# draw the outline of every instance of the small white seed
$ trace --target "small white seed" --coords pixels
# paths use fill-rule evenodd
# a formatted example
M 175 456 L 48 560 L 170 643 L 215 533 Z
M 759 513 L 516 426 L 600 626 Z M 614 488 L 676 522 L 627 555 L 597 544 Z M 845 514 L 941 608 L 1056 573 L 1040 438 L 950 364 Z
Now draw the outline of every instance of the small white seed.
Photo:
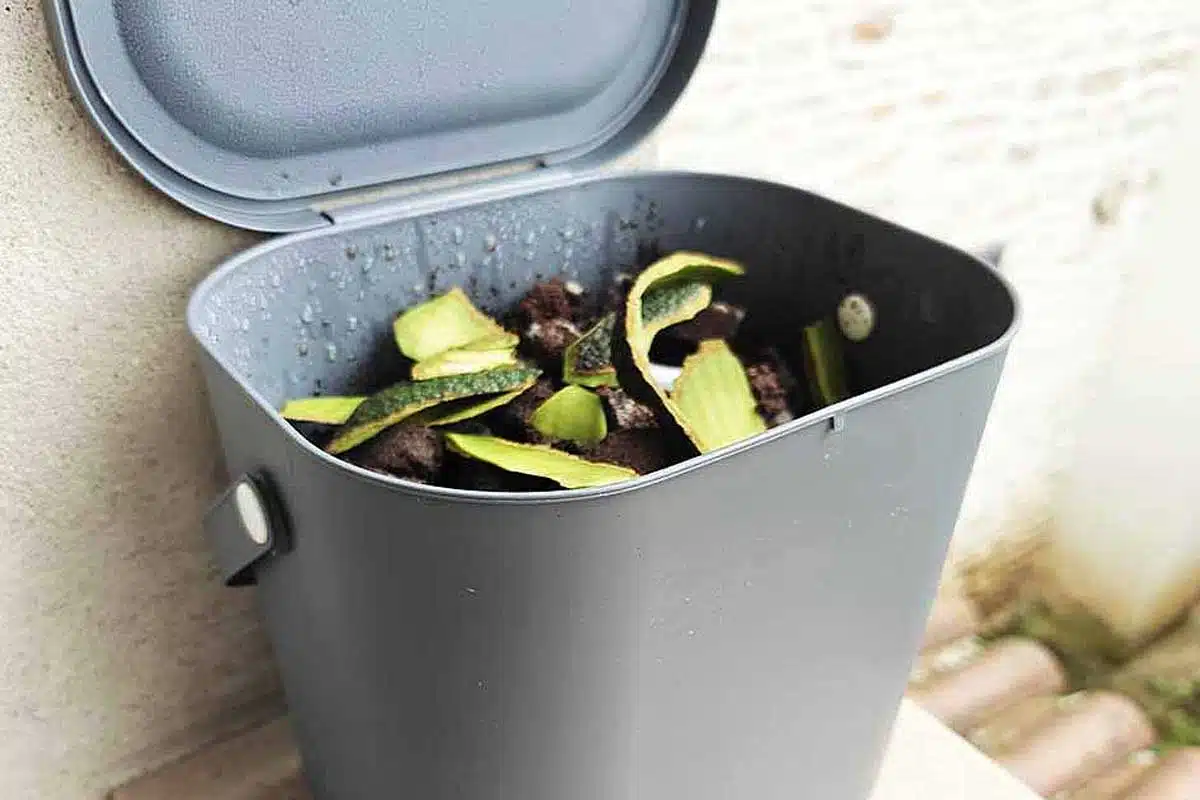
M 872 333 L 875 323 L 875 311 L 869 300 L 860 293 L 852 293 L 844 298 L 838 307 L 837 314 L 839 326 L 846 338 L 853 342 L 861 342 L 868 338 Z

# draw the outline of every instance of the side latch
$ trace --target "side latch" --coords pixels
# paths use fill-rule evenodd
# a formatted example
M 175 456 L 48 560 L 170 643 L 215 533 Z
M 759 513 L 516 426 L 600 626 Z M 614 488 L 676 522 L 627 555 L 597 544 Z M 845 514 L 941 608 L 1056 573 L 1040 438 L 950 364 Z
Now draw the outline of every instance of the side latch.
M 263 559 L 281 550 L 286 539 L 281 516 L 274 502 L 274 496 L 265 477 L 246 474 L 237 479 L 211 507 L 204 520 L 204 528 L 215 556 L 223 580 L 226 586 L 246 586 L 256 583 L 253 567 Z

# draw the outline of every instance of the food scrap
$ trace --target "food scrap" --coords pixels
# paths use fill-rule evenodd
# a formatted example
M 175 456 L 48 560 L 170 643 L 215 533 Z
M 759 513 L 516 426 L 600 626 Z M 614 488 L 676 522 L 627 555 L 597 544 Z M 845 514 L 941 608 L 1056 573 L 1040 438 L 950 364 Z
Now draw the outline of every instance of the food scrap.
M 724 285 L 745 273 L 741 264 L 701 253 L 676 252 L 659 259 L 637 274 L 620 273 L 610 286 L 590 287 L 554 278 L 537 283 L 507 316 L 494 318 L 478 308 L 460 287 L 402 311 L 392 325 L 395 346 L 408 361 L 407 378 L 365 396 L 321 396 L 288 400 L 279 413 L 314 443 L 361 468 L 422 483 L 485 491 L 531 491 L 586 488 L 626 481 L 740 442 L 849 395 L 836 310 L 826 319 L 796 329 L 793 342 L 764 344 L 746 336 L 748 308 L 717 297 Z M 782 352 L 798 353 L 795 371 Z

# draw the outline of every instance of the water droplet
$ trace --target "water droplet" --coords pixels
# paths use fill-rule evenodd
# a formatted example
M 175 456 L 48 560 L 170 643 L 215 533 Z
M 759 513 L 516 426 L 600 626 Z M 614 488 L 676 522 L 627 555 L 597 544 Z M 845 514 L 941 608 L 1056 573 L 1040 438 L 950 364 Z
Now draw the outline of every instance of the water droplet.
M 326 357 L 329 362 L 336 362 L 338 353 L 336 344 L 332 343 L 328 343 L 326 346 Z
M 556 253 L 561 253 L 563 249 L 562 243 L 555 243 L 552 250 Z
M 573 247 L 568 246 L 564 248 L 563 255 L 564 260 L 570 260 L 573 255 Z
M 337 270 L 331 270 L 327 276 L 327 280 L 332 283 L 337 280 L 339 274 Z
M 332 321 L 324 318 L 321 322 L 322 328 L 326 330 L 326 332 L 331 333 L 332 331 L 333 325 Z
M 249 331 L 250 327 L 250 320 L 247 318 L 245 318 L 240 321 L 240 327 L 243 332 Z
M 360 290 L 358 294 L 358 299 L 361 301 L 365 299 L 365 290 Z
M 575 235 L 575 231 L 570 227 L 566 227 L 561 231 L 561 235 L 564 240 L 569 241 L 573 239 Z
M 300 342 L 297 346 L 297 351 L 300 356 L 307 356 L 309 352 L 309 346 L 307 342 Z
M 699 217 L 694 220 L 693 225 L 695 231 L 698 232 L 702 231 L 707 225 L 707 219 L 703 217 Z
M 281 276 L 277 273 L 273 273 L 270 277 L 270 282 L 273 287 L 280 287 L 282 282 Z
M 385 260 L 390 261 L 394 260 L 396 256 L 395 248 L 390 244 L 385 244 L 383 247 L 383 256 Z
M 527 245 L 533 245 L 536 241 L 536 234 L 532 229 L 525 234 L 524 239 L 524 243 Z
M 694 637 L 696 634 L 696 630 L 692 629 L 688 630 L 687 635 L 690 637 Z
M 345 254 L 348 260 L 352 260 L 356 258 L 359 251 L 357 245 L 351 244 L 345 248 Z
M 361 267 L 361 271 L 365 274 L 370 272 L 373 266 L 373 259 L 367 258 L 363 260 Z
M 353 331 L 357 329 L 359 320 L 356 316 L 350 315 L 347 319 L 347 324 L 348 330 Z
M 684 603 L 689 606 L 692 602 L 692 598 L 690 596 L 686 596 L 685 598 L 684 596 Z
M 531 251 L 524 254 L 524 258 L 527 262 L 531 262 L 535 259 L 535 254 Z
M 300 317 L 301 321 L 306 324 L 310 324 L 314 318 L 314 312 L 312 306 L 308 304 L 306 304 L 301 312 Z
M 745 580 L 744 583 L 744 587 L 747 588 L 752 588 L 754 584 L 751 580 Z
M 342 184 L 343 178 L 342 174 L 340 172 L 336 172 L 331 174 L 328 180 L 331 186 L 337 187 Z
M 498 245 L 497 238 L 493 233 L 489 233 L 485 236 L 484 243 L 484 247 L 487 252 L 494 252 Z
M 455 264 L 460 268 L 466 266 L 466 254 L 462 251 L 460 251 L 455 254 Z
M 424 284 L 419 282 L 412 285 L 412 291 L 419 293 L 424 289 Z
M 308 285 L 308 292 L 311 294 L 315 294 L 317 290 L 317 285 L 315 281 L 310 281 Z
M 460 226 L 455 226 L 452 233 L 454 243 L 460 245 L 463 243 L 465 234 L 463 228 Z

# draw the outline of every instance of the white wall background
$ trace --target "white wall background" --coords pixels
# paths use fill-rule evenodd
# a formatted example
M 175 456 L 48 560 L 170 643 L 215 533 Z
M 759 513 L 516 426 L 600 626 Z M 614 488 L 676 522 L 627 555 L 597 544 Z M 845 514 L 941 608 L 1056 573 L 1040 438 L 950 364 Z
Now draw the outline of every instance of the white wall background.
M 1051 529 L 1049 556 L 1060 587 L 1104 619 L 1112 631 L 1135 643 L 1153 635 L 1200 599 L 1200 508 L 1196 501 L 1196 475 L 1200 473 L 1200 333 L 1188 300 L 1200 294 L 1195 238 L 1199 213 L 1195 191 L 1200 182 L 1200 80 L 1192 81 L 1184 98 L 1176 141 L 1163 155 L 1167 160 L 1140 235 L 1125 256 L 1131 272 L 1103 346 L 1104 361 L 1072 427 L 1078 440 L 1054 500 L 1055 523 Z
M 273 687 L 272 671 L 249 595 L 222 591 L 215 584 L 196 521 L 218 484 L 214 443 L 182 318 L 187 292 L 210 267 L 251 239 L 177 209 L 129 174 L 74 109 L 50 59 L 36 0 L 9 0 L 0 7 L 0 397 L 6 412 L 0 435 L 0 797 L 66 799 L 95 796 L 120 776 L 172 756 L 234 723 L 263 713 L 257 701 Z M 682 106 L 658 137 L 658 152 L 669 165 L 759 174 L 815 188 L 968 246 L 1003 238 L 1012 243 L 1006 268 L 1024 293 L 1028 321 L 1014 350 L 973 482 L 959 540 L 968 549 L 1045 512 L 1049 477 L 1061 463 L 1069 416 L 1121 280 L 1120 243 L 1134 228 L 1136 200 L 1152 181 L 1160 147 L 1171 128 L 1178 88 L 1197 45 L 1196 0 L 1013 0 L 1009 3 L 923 0 L 889 6 L 810 0 L 725 0 L 707 61 Z M 1092 207 L 1098 197 L 1109 224 L 1097 224 Z
M 1022 295 L 1025 313 L 969 489 L 956 540 L 957 553 L 975 552 L 1006 531 L 1029 529 L 1048 509 L 1052 477 L 1067 461 L 1071 417 L 1098 355 L 1097 347 L 1128 265 L 1123 244 L 1137 227 L 1139 205 L 1154 182 L 1161 151 L 1173 131 L 1178 90 L 1193 64 L 1200 33 L 1200 5 L 1193 0 L 953 0 L 916 0 L 896 3 L 746 0 L 724 3 L 705 63 L 658 139 L 660 161 L 668 165 L 765 176 L 802 185 L 969 248 L 1000 239 L 1010 243 L 1003 267 Z

